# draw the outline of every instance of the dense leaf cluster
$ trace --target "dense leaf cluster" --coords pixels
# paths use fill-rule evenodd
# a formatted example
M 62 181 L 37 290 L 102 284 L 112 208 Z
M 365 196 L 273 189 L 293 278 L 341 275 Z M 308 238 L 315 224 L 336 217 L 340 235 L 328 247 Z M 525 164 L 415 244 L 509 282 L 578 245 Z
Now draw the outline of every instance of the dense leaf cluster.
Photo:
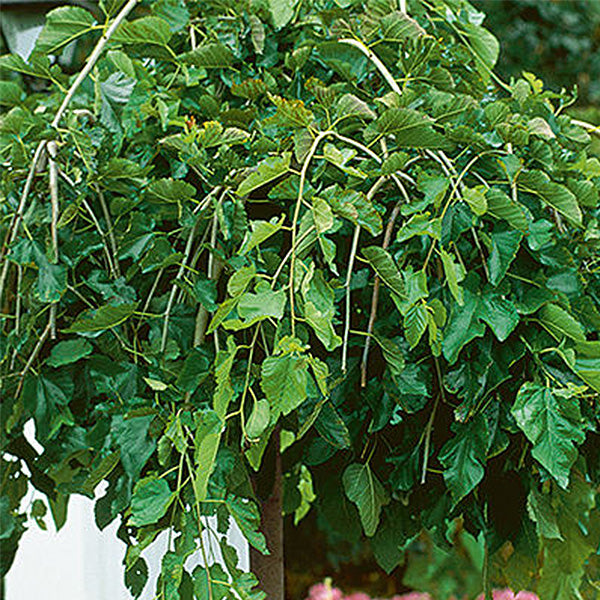
M 600 385 L 599 160 L 588 154 L 589 134 L 561 112 L 572 98 L 550 92 L 531 74 L 508 85 L 492 73 L 500 45 L 482 26 L 483 16 L 464 0 L 414 0 L 405 15 L 394 0 L 225 1 L 158 0 L 120 20 L 136 1 L 103 0 L 98 16 L 72 5 L 52 11 L 30 59 L 3 56 L 1 142 L 2 175 L 0 292 L 2 404 L 2 569 L 6 572 L 29 518 L 44 516 L 39 503 L 22 511 L 28 482 L 47 496 L 55 522 L 64 523 L 70 493 L 92 495 L 101 481 L 109 483 L 94 510 L 100 528 L 120 517 L 119 537 L 127 544 L 125 581 L 135 595 L 144 587 L 148 569 L 140 553 L 164 531 L 170 537 L 157 590 L 161 598 L 263 598 L 252 575 L 238 571 L 236 552 L 224 539 L 233 518 L 253 547 L 266 551 L 251 473 L 267 473 L 269 439 L 281 447 L 285 472 L 284 509 L 298 522 L 311 509 L 332 545 L 351 548 L 366 541 L 386 572 L 418 553 L 422 531 L 432 537 L 440 553 L 450 550 L 459 530 L 480 553 L 486 583 L 535 590 L 541 598 L 573 598 L 593 594 L 600 532 L 596 490 L 600 480 L 597 428 Z M 77 81 L 46 58 L 82 36 L 98 43 Z M 23 436 L 24 423 L 34 418 L 40 455 Z M 34 78 L 47 84 L 42 92 L 25 96 L 21 82 Z M 219 541 L 225 570 L 208 551 L 210 538 Z M 186 567 L 187 558 L 200 552 L 206 566 Z

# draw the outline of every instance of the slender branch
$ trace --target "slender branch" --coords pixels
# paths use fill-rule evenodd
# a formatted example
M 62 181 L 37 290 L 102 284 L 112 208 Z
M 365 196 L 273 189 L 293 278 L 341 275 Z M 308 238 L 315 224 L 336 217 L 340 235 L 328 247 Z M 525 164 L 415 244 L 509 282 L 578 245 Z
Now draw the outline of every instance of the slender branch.
M 26 375 L 30 369 L 33 363 L 40 351 L 47 337 L 50 332 L 51 326 L 49 322 L 43 331 L 25 365 L 19 376 L 19 380 L 15 394 L 15 400 L 19 395 Z
M 161 343 L 161 352 L 164 352 L 167 342 L 169 320 L 177 289 L 177 281 L 182 277 L 191 254 L 192 246 L 198 220 L 197 218 L 192 227 L 185 246 L 184 253 L 178 272 L 173 283 L 165 311 Z M 203 202 L 198 205 L 194 212 L 199 214 L 207 206 L 213 195 L 222 189 L 218 186 L 210 192 Z
M 292 238 L 291 243 L 292 253 L 290 259 L 290 276 L 289 281 L 290 289 L 289 293 L 290 297 L 291 329 L 291 334 L 293 338 L 295 334 L 294 285 L 295 251 L 296 246 L 297 228 L 303 197 L 304 187 L 309 166 L 312 159 L 321 141 L 335 132 L 330 131 L 322 131 L 315 138 L 312 145 L 307 154 L 301 170 L 298 195 L 292 222 Z
M 359 40 L 350 38 L 344 38 L 337 41 L 340 43 L 350 45 L 356 48 L 364 54 L 374 65 L 379 71 L 382 76 L 386 81 L 393 91 L 402 96 L 402 92 L 398 84 L 390 72 L 385 65 L 374 52 Z
M 194 342 L 193 346 L 199 346 L 203 344 L 208 323 L 209 311 L 200 303 L 198 310 L 195 323 Z M 224 266 L 222 261 L 214 258 L 213 252 L 209 252 L 207 271 L 209 280 L 213 281 L 217 281 L 222 271 Z M 218 219 L 217 209 L 214 211 L 210 243 L 211 250 L 215 250 L 217 241 Z M 219 344 L 217 332 L 214 332 L 215 350 L 218 354 L 219 348 Z
M 53 262 L 57 263 L 59 258 L 57 226 L 59 211 L 58 184 L 58 168 L 55 160 L 57 152 L 57 148 L 55 140 L 48 143 L 49 167 L 49 185 L 51 204 L 51 238 L 52 244 Z M 56 339 L 56 326 L 57 304 L 53 303 L 50 309 L 50 314 L 49 318 L 51 339 Z
M 347 276 L 345 284 L 346 292 L 345 317 L 345 325 L 342 350 L 342 363 L 341 365 L 342 373 L 345 373 L 347 368 L 347 355 L 350 327 L 351 305 L 351 295 L 350 286 L 355 258 L 356 256 L 360 234 L 360 225 L 356 225 L 354 232 L 349 258 Z
M 368 359 L 372 334 L 377 313 L 379 293 L 381 284 L 379 276 L 376 274 L 374 280 L 374 284 L 371 302 L 371 307 L 366 336 L 361 363 L 361 387 L 365 387 L 367 383 Z M 401 192 L 403 199 L 397 202 L 392 211 L 385 230 L 382 247 L 385 251 L 389 246 L 395 223 L 400 213 L 403 202 L 410 203 L 410 198 L 405 188 L 399 180 L 395 178 L 395 182 Z
M 37 166 L 45 147 L 46 141 L 42 141 L 38 145 L 32 159 L 24 188 L 15 215 L 7 233 L 0 255 L 0 261 L 3 261 L 2 271 L 0 275 L 0 303 L 2 302 L 3 294 L 9 267 L 9 260 L 4 260 L 9 248 L 14 242 L 17 236 L 24 213 L 27 199 L 31 189 Z
M 106 258 L 109 270 L 112 276 L 115 278 L 117 277 L 111 254 L 107 237 L 90 205 L 84 197 L 81 203 L 88 213 L 92 222 L 103 242 L 103 248 Z M 77 192 L 76 185 L 62 170 L 58 170 L 60 175 L 68 184 L 73 190 Z
M 577 119 L 571 119 L 571 123 L 580 127 L 581 127 L 590 133 L 600 136 L 600 125 L 595 125 L 591 123 Z
M 120 271 L 118 259 L 117 247 L 113 229 L 112 221 L 104 195 L 98 186 L 94 184 L 94 188 L 97 192 L 102 212 L 106 223 L 107 233 L 111 248 L 114 275 L 117 279 L 120 275 Z

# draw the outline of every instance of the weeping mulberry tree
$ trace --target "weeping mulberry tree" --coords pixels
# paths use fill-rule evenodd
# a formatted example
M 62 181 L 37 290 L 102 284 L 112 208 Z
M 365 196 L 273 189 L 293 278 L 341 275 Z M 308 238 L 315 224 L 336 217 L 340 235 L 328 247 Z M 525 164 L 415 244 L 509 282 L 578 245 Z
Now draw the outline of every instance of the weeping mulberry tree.
M 51 11 L 30 57 L 2 56 L 1 98 L 0 307 L 2 573 L 9 569 L 22 534 L 44 515 L 46 502 L 23 503 L 29 484 L 44 495 L 57 527 L 66 522 L 70 494 L 93 495 L 101 481 L 109 484 L 94 505 L 97 525 L 119 521 L 118 537 L 126 543 L 125 582 L 136 597 L 148 579 L 142 552 L 164 531 L 169 535 L 156 592 L 163 599 L 283 598 L 283 510 L 297 523 L 311 510 L 331 544 L 347 540 L 369 548 L 384 571 L 393 571 L 425 533 L 440 549 L 451 549 L 457 525 L 482 548 L 480 591 L 495 585 L 536 591 L 543 600 L 594 597 L 598 579 L 600 454 L 597 435 L 600 380 L 599 160 L 587 152 L 593 128 L 564 114 L 573 97 L 550 91 L 531 73 L 506 83 L 493 73 L 500 44 L 482 27 L 483 15 L 463 0 L 332 0 L 146 1 L 102 0 L 94 12 L 72 5 Z M 224 539 L 232 519 L 251 545 L 252 574 L 240 572 L 235 550 Z M 75 73 L 53 59 L 74 42 L 90 50 Z M 24 425 L 33 418 L 39 454 L 23 434 Z M 222 560 L 214 562 L 207 539 L 220 541 Z M 191 557 L 201 556 L 201 567 L 187 568 Z

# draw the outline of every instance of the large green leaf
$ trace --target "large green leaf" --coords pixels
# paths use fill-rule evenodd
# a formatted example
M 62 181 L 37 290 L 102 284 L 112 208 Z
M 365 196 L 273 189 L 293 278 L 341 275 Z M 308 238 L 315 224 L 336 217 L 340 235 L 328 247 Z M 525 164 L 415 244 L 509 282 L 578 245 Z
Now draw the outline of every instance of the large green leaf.
M 353 190 L 345 190 L 341 192 L 332 194 L 328 199 L 335 213 L 366 229 L 373 235 L 380 235 L 383 226 L 381 217 L 374 206 L 364 194 Z
M 371 246 L 363 249 L 363 253 L 373 268 L 387 287 L 388 287 L 401 298 L 405 298 L 405 286 L 401 275 L 393 259 L 387 251 L 377 246 Z
M 555 391 L 534 383 L 528 382 L 521 386 L 511 411 L 518 425 L 533 445 L 532 455 L 555 479 L 561 487 L 566 488 L 569 482 L 570 471 L 577 457 L 576 445 L 584 442 L 585 436 L 578 398 L 572 396 L 566 391 Z
M 585 342 L 586 338 L 582 325 L 572 315 L 559 305 L 552 303 L 543 305 L 539 313 L 541 322 L 554 334 L 560 338 L 567 337 L 577 341 Z
M 226 506 L 231 515 L 246 538 L 251 545 L 263 554 L 270 554 L 267 549 L 265 537 L 259 530 L 260 524 L 260 514 L 257 505 L 251 500 L 239 497 L 228 496 L 226 502 Z
M 207 69 L 227 68 L 233 64 L 234 58 L 232 52 L 224 45 L 220 43 L 209 43 L 184 54 L 180 58 L 187 64 Z
M 523 171 L 517 180 L 519 187 L 525 191 L 538 196 L 544 202 L 566 218 L 572 224 L 581 226 L 582 222 L 582 214 L 575 196 L 568 188 L 551 180 L 545 172 L 537 170 Z
M 464 290 L 464 306 L 456 306 L 452 309 L 448 323 L 444 331 L 443 354 L 450 364 L 454 363 L 457 359 L 460 352 L 466 344 L 476 338 L 484 335 L 485 325 L 479 321 L 479 300 L 477 296 L 468 290 Z
M 487 213 L 499 219 L 503 219 L 512 227 L 523 232 L 527 232 L 528 228 L 528 222 L 523 207 L 519 204 L 510 199 L 507 195 L 498 188 L 492 186 L 486 191 L 486 195 L 488 207 Z
M 244 196 L 261 187 L 277 179 L 289 171 L 291 158 L 291 153 L 283 153 L 283 155 L 266 159 L 259 163 L 255 171 L 251 173 L 242 181 L 238 187 L 237 192 L 240 196 Z
M 356 504 L 365 534 L 370 538 L 374 535 L 378 526 L 382 507 L 389 503 L 390 499 L 388 494 L 379 480 L 372 471 L 368 463 L 366 464 L 352 463 L 345 470 L 342 479 L 345 492 L 349 500 Z
M 488 263 L 490 279 L 490 283 L 495 286 L 499 284 L 504 278 L 518 251 L 522 237 L 521 231 L 505 231 L 507 232 L 493 233 L 491 236 L 492 245 Z
M 482 415 L 478 415 L 464 424 L 457 424 L 452 427 L 456 435 L 448 441 L 440 451 L 439 460 L 445 468 L 444 473 L 444 479 L 456 503 L 472 491 L 483 478 L 485 471 L 484 467 L 488 443 L 488 432 L 486 422 Z
M 194 462 L 197 467 L 193 483 L 197 500 L 203 501 L 207 498 L 208 485 L 209 479 L 214 469 L 223 429 L 223 421 L 214 410 L 207 410 L 198 412 L 196 416 L 196 430 L 194 440 L 195 451 L 194 452 Z
M 165 479 L 158 479 L 153 476 L 140 480 L 135 486 L 131 502 L 131 516 L 128 522 L 132 525 L 138 527 L 155 524 L 159 519 L 163 517 L 175 496 L 171 491 L 167 482 Z
M 398 145 L 402 147 L 436 148 L 446 148 L 449 144 L 443 135 L 433 128 L 434 121 L 425 114 L 412 109 L 400 108 L 389 108 L 380 117 L 366 128 L 364 134 L 367 142 L 371 142 L 377 138 L 393 134 Z
M 309 363 L 307 356 L 290 353 L 271 356 L 265 359 L 262 365 L 261 376 L 261 386 L 270 405 L 272 413 L 276 415 L 282 414 L 286 415 L 303 403 L 307 396 L 307 387 L 309 379 L 308 367 Z
M 137 308 L 137 303 L 125 303 L 121 304 L 107 304 L 97 309 L 91 309 L 79 314 L 71 326 L 64 331 L 67 333 L 97 333 L 111 329 L 120 325 L 132 316 Z
M 156 448 L 156 441 L 148 436 L 149 427 L 153 419 L 153 415 L 143 416 L 139 416 L 127 419 L 124 419 L 121 415 L 113 416 L 111 427 L 111 432 L 114 440 L 120 449 L 121 455 L 121 461 L 126 472 L 133 481 L 137 480 L 140 474 L 142 469 Z
M 41 55 L 54 54 L 65 45 L 74 41 L 82 35 L 92 30 L 95 20 L 91 13 L 83 8 L 74 6 L 63 6 L 52 10 L 46 14 L 46 23 L 37 40 L 35 46 L 35 51 L 40 53 Z
M 147 16 L 131 21 L 127 21 L 121 24 L 113 36 L 113 40 L 125 44 L 137 44 L 167 46 L 172 36 L 172 33 L 168 23 L 161 18 L 153 16 Z

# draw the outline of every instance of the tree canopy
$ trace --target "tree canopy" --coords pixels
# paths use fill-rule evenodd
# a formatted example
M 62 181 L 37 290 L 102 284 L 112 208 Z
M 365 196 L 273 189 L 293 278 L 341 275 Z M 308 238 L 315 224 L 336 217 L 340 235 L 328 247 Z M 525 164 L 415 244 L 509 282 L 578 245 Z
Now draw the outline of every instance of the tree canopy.
M 441 550 L 450 549 L 456 523 L 483 549 L 477 593 L 492 583 L 536 591 L 544 599 L 592 598 L 598 577 L 600 455 L 597 435 L 600 377 L 599 160 L 588 153 L 590 134 L 563 112 L 573 98 L 550 90 L 532 73 L 506 83 L 494 71 L 500 44 L 483 26 L 483 15 L 465 0 L 416 0 L 398 4 L 395 0 L 240 0 L 232 2 L 101 0 L 98 14 L 70 5 L 51 11 L 31 57 L 2 56 L 1 117 L 0 309 L 2 573 L 7 571 L 27 525 L 45 514 L 43 502 L 22 509 L 28 483 L 46 495 L 55 524 L 64 524 L 70 494 L 92 495 L 102 480 L 109 485 L 94 507 L 100 529 L 120 518 L 119 537 L 126 543 L 125 582 L 139 596 L 148 576 L 142 553 L 163 530 L 170 533 L 157 592 L 164 599 L 263 599 L 259 581 L 238 569 L 235 550 L 224 539 L 231 518 L 256 550 L 267 552 L 253 477 L 270 478 L 269 439 L 282 454 L 285 512 L 298 522 L 311 510 L 330 543 L 368 544 L 382 569 L 392 572 L 424 530 Z M 49 58 L 81 37 L 95 44 L 80 71 L 69 77 Z M 22 433 L 31 418 L 44 451 L 39 455 Z M 220 541 L 223 567 L 206 553 L 206 535 Z M 205 564 L 188 573 L 186 559 L 199 551 Z M 25 95 L 24 84 L 33 79 L 44 84 Z

